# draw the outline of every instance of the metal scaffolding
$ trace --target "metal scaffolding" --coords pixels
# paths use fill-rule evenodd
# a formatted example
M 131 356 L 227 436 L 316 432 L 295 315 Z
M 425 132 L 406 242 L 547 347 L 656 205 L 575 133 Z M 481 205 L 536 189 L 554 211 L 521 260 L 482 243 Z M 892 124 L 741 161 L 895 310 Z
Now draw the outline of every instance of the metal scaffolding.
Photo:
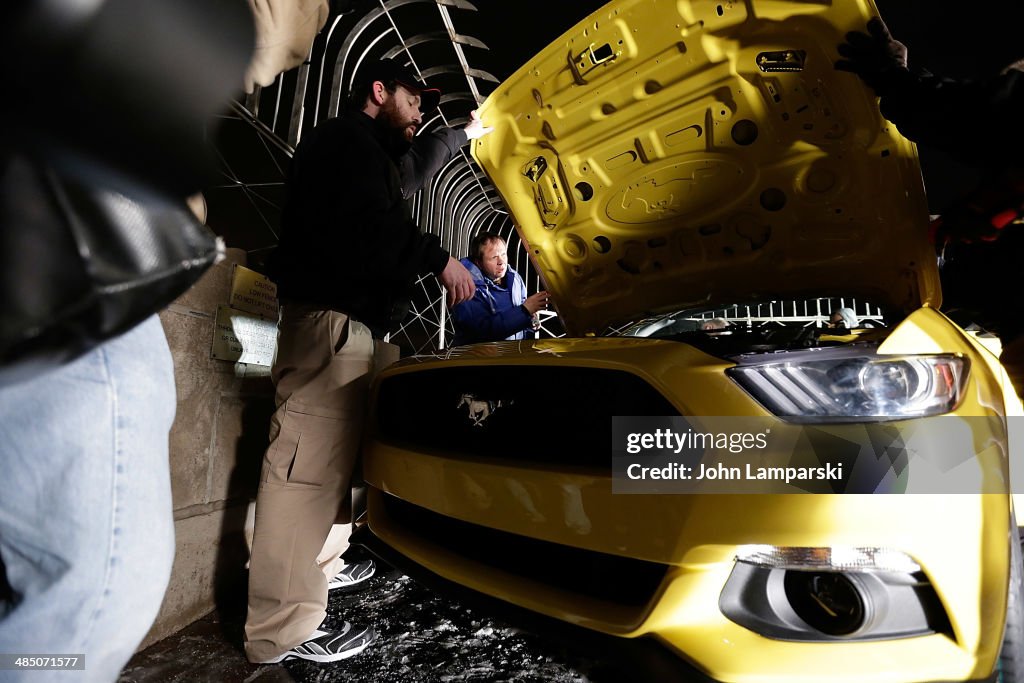
M 225 150 L 219 149 L 226 182 L 218 188 L 244 195 L 247 209 L 255 214 L 246 224 L 259 228 L 263 238 L 252 241 L 237 233 L 257 268 L 276 245 L 286 163 L 298 142 L 317 122 L 337 115 L 362 65 L 380 58 L 393 58 L 406 64 L 429 84 L 440 88 L 444 94 L 436 111 L 417 132 L 424 135 L 440 126 L 461 126 L 468 120 L 469 112 L 483 102 L 482 86 L 499 82 L 493 75 L 471 66 L 468 51 L 489 49 L 480 39 L 457 32 L 458 14 L 477 10 L 468 0 L 378 0 L 376 4 L 349 3 L 364 8 L 332 15 L 314 43 L 306 62 L 299 67 L 279 76 L 273 85 L 258 89 L 233 106 L 230 118 L 251 128 L 254 139 L 246 154 L 265 154 L 272 163 L 264 166 L 264 176 L 254 180 L 245 176 L 246 163 L 233 161 Z M 523 277 L 530 292 L 542 287 L 508 214 L 497 193 L 465 148 L 411 199 L 414 220 L 427 232 L 438 235 L 443 246 L 456 258 L 466 255 L 471 236 L 485 230 L 500 234 L 507 241 L 510 263 Z M 391 338 L 408 352 L 422 353 L 445 347 L 453 333 L 445 305 L 443 287 L 432 277 L 423 277 L 417 284 L 412 316 Z M 554 314 L 547 314 L 539 336 L 557 336 L 563 333 Z M 272 167 L 280 172 L 275 180 L 266 177 Z

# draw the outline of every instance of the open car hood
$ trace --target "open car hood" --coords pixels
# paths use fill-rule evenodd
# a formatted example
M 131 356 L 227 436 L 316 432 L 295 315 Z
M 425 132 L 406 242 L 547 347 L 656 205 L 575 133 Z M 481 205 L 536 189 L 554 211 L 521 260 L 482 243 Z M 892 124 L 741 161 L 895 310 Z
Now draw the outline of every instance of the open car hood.
M 861 30 L 877 12 L 871 2 L 643 0 L 620 0 L 606 5 L 559 38 L 493 92 L 481 108 L 482 118 L 496 130 L 473 143 L 472 153 L 499 191 L 570 334 L 598 333 L 611 324 L 667 310 L 709 303 L 759 300 L 804 295 L 862 296 L 890 309 L 907 311 L 941 302 L 935 258 L 927 238 L 927 210 L 915 148 L 880 116 L 874 94 L 854 75 L 833 70 L 837 47 L 848 30 Z

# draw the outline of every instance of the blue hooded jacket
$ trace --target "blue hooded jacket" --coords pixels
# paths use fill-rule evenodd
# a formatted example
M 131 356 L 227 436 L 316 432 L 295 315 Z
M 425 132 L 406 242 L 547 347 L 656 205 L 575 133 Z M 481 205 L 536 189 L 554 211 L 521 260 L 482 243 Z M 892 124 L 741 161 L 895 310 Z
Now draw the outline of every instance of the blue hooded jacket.
M 474 297 L 455 306 L 452 311 L 452 315 L 455 331 L 454 345 L 491 341 L 524 339 L 526 331 L 532 330 L 532 317 L 521 304 L 527 299 L 525 284 L 517 272 L 509 266 L 505 278 L 506 287 L 500 286 L 484 276 L 478 267 L 467 257 L 460 260 L 472 276 L 477 290 Z

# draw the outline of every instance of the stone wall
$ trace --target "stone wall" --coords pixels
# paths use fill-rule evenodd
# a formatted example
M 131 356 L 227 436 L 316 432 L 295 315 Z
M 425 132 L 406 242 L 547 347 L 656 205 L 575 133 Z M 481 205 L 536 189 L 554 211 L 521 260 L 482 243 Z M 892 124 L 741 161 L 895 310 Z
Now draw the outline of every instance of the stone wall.
M 245 567 L 251 535 L 251 503 L 254 499 L 273 406 L 273 388 L 269 378 L 269 368 L 211 359 L 211 350 L 217 306 L 228 302 L 233 263 L 246 264 L 242 250 L 228 249 L 228 259 L 213 267 L 202 279 L 160 315 L 174 359 L 177 390 L 177 415 L 169 438 L 176 539 L 176 554 L 171 580 L 160 612 L 141 648 L 165 637 L 217 608 L 244 609 L 247 575 Z

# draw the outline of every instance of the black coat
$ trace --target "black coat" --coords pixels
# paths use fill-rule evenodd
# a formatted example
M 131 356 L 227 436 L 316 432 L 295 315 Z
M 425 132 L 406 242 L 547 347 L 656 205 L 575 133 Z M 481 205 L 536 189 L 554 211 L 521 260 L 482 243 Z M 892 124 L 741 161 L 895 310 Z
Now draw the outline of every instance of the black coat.
M 416 137 L 409 151 L 389 149 L 387 136 L 371 117 L 361 112 L 353 112 L 323 122 L 299 143 L 288 173 L 288 197 L 283 214 L 281 241 L 269 264 L 269 276 L 278 283 L 280 298 L 318 305 L 347 313 L 379 332 L 395 328 L 407 314 L 413 285 L 418 275 L 441 273 L 450 258 L 436 235 L 424 234 L 412 220 L 406 200 L 428 181 L 467 141 L 465 131 L 447 128 Z
M 885 85 L 880 105 L 882 115 L 896 125 L 901 134 L 915 142 L 942 150 L 959 161 L 992 169 L 1021 166 L 1020 156 L 1024 151 L 1024 134 L 1020 133 L 1021 121 L 1024 116 L 1024 72 L 1009 68 L 1002 74 L 979 80 L 954 80 L 936 76 L 924 70 L 894 70 Z

